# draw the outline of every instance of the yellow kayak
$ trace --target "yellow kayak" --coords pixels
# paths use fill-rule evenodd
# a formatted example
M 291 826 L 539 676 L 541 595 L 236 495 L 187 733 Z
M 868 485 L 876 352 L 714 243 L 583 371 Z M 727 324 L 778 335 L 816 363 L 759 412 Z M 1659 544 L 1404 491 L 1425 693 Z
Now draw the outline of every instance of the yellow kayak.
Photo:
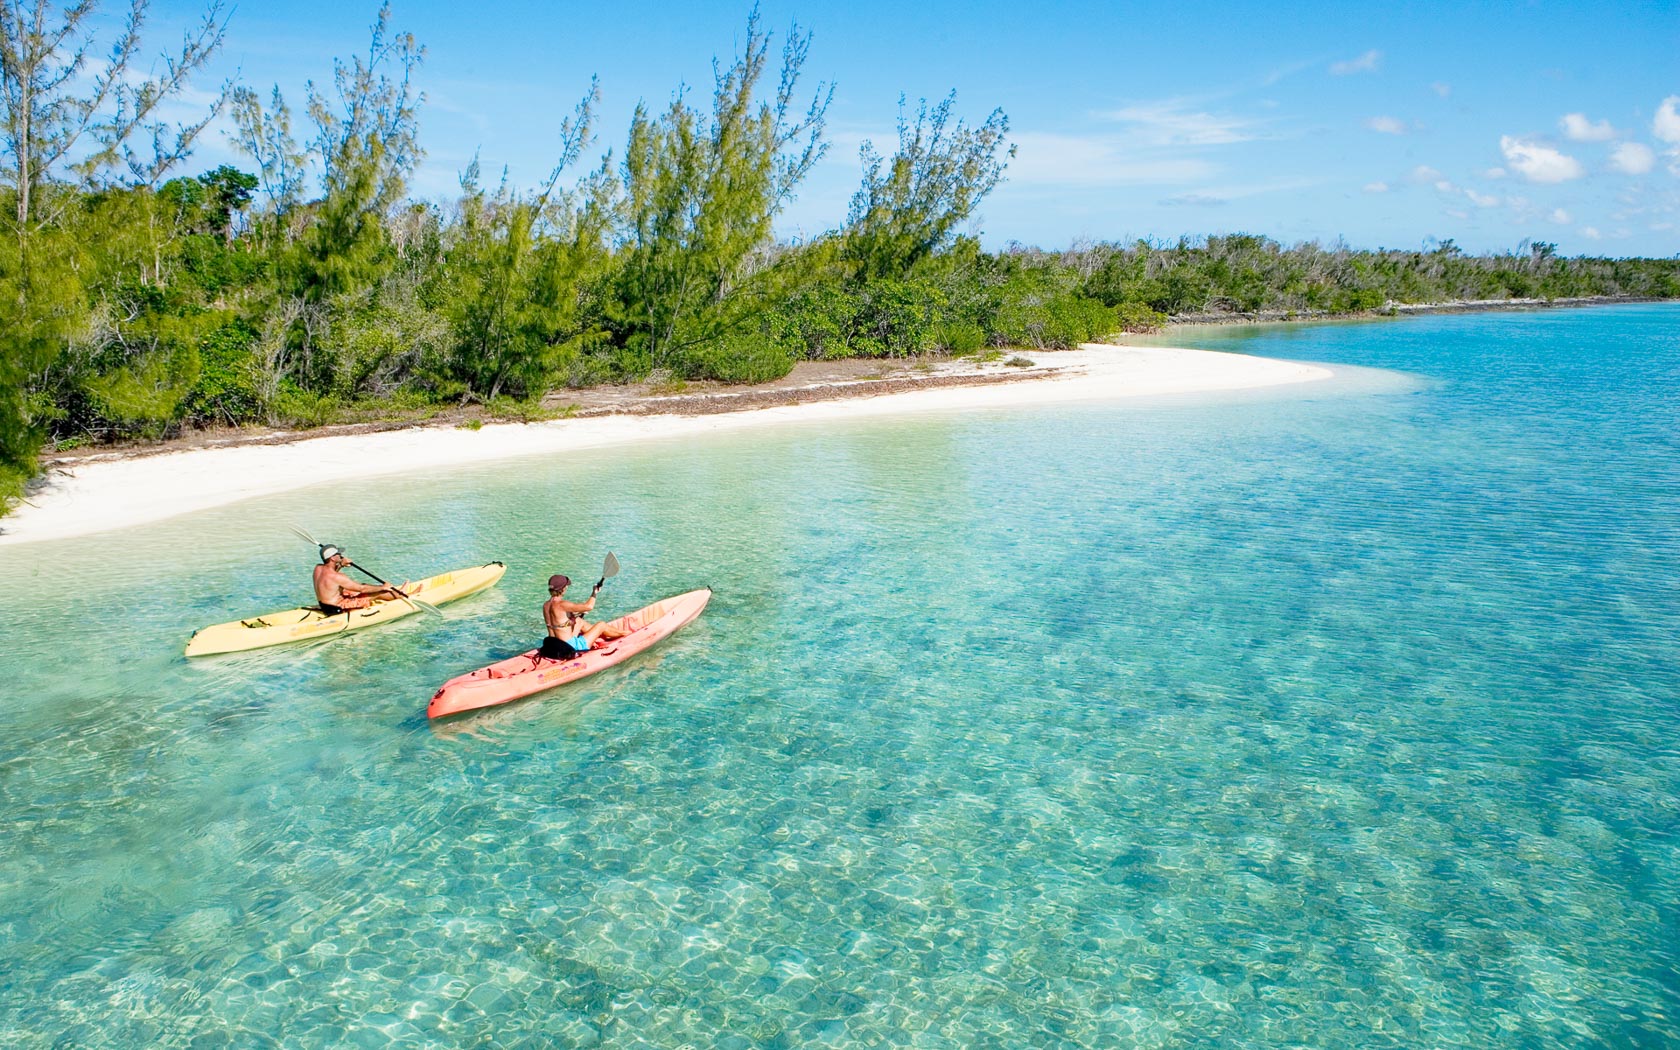
M 376 600 L 371 606 L 329 616 L 316 607 L 296 608 L 207 627 L 194 633 L 184 652 L 189 657 L 235 652 L 330 636 L 399 619 L 419 611 L 419 607 L 400 598 Z M 404 592 L 434 606 L 481 591 L 495 584 L 506 571 L 502 562 L 492 562 L 482 565 L 439 574 L 411 584 Z

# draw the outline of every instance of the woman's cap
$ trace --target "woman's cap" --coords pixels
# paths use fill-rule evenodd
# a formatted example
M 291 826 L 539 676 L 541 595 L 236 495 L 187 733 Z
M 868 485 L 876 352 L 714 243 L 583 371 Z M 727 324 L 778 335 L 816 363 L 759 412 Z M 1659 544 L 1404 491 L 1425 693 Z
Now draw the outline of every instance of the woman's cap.
M 550 577 L 548 583 L 549 590 L 554 593 L 558 593 L 568 587 L 571 581 L 566 575 L 557 574 Z

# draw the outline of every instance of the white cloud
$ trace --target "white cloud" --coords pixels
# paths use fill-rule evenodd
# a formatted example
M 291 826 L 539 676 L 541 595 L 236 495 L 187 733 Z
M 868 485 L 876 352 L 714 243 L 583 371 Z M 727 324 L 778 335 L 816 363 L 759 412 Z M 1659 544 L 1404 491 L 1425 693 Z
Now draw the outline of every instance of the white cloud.
M 1568 212 L 1561 208 L 1557 208 L 1550 215 L 1551 221 L 1558 224 L 1567 225 L 1572 222 L 1572 218 Z
M 1316 61 L 1298 61 L 1278 68 L 1268 73 L 1261 82 L 1262 86 L 1270 87 L 1304 70 L 1316 65 Z
M 1665 97 L 1652 121 L 1652 131 L 1657 138 L 1665 142 L 1680 144 L 1680 95 Z
M 1194 109 L 1190 100 L 1168 99 L 1163 101 L 1142 103 L 1096 114 L 1099 118 L 1126 125 L 1126 132 L 1147 146 L 1196 146 L 1219 145 L 1247 142 L 1260 137 L 1254 129 L 1258 122 L 1253 120 L 1212 114 Z
M 1560 119 L 1559 124 L 1568 138 L 1575 141 L 1592 142 L 1607 141 L 1615 137 L 1615 130 L 1608 121 L 1592 122 L 1582 113 L 1569 113 Z
M 1646 145 L 1633 142 L 1624 142 L 1615 147 L 1610 158 L 1610 166 L 1616 171 L 1631 175 L 1640 175 L 1650 172 L 1655 163 L 1655 153 Z
M 1434 182 L 1434 187 L 1439 191 L 1445 193 L 1457 193 L 1458 187 L 1449 180 L 1441 179 Z
M 1195 193 L 1190 193 L 1164 199 L 1159 202 L 1163 206 L 1218 206 L 1228 203 L 1225 199 L 1210 195 Z
M 1465 194 L 1471 202 L 1482 208 L 1497 207 L 1501 202 L 1501 198 L 1495 195 L 1482 194 L 1472 189 L 1465 189 Z
M 1652 121 L 1652 133 L 1661 141 L 1670 144 L 1670 148 L 1665 151 L 1665 156 L 1670 159 L 1666 167 L 1670 173 L 1680 177 L 1680 95 L 1671 95 L 1664 99 Z
M 1331 65 L 1330 70 L 1333 75 L 1340 76 L 1364 72 L 1373 72 L 1378 69 L 1381 59 L 1381 52 L 1372 48 L 1354 59 L 1337 62 Z
M 1385 134 L 1396 135 L 1404 135 L 1407 130 L 1406 125 L 1398 119 L 1388 116 L 1376 116 L 1365 121 L 1365 125 L 1372 130 Z
M 1212 165 L 1195 158 L 1140 159 L 1130 141 L 1120 136 L 1078 136 L 1028 132 L 1013 136 L 1018 146 L 1017 156 L 1009 165 L 1009 181 L 1017 185 L 1062 186 L 1114 186 L 1132 184 L 1178 184 L 1203 180 L 1215 173 Z
M 1389 191 L 1390 187 L 1386 182 L 1378 181 L 1366 184 L 1363 188 L 1365 192 L 1372 193 L 1385 193 Z
M 1462 220 L 1466 220 L 1470 218 L 1470 214 L 1462 209 L 1453 209 L 1449 208 L 1444 211 L 1448 216 Z
M 1414 182 L 1434 182 L 1443 178 L 1442 173 L 1428 165 L 1420 165 L 1411 172 L 1410 177 Z
M 1505 168 L 1496 166 L 1488 169 L 1484 173 L 1485 177 L 1491 179 L 1503 179 L 1509 174 Z
M 1452 90 L 1450 85 L 1444 82 L 1436 81 L 1431 86 L 1432 90 L 1441 98 L 1446 98 L 1450 96 Z
M 1596 227 L 1586 226 L 1581 228 L 1582 235 L 1591 240 L 1598 240 L 1602 238 L 1602 233 Z
M 1501 150 L 1509 166 L 1530 181 L 1540 183 L 1558 183 L 1580 178 L 1584 173 L 1583 167 L 1577 160 L 1549 146 L 1503 135 L 1500 140 Z

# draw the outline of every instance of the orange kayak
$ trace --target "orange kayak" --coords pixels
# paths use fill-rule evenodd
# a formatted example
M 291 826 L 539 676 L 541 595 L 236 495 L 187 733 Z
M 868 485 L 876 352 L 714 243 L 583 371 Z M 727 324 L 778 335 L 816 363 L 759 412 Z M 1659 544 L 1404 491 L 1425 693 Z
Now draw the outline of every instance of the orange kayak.
M 698 617 L 712 596 L 710 589 L 699 589 L 661 601 L 609 622 L 629 632 L 623 637 L 598 643 L 596 647 L 569 660 L 541 658 L 535 649 L 447 681 L 428 703 L 428 717 L 434 719 L 510 702 L 584 678 L 648 649 Z

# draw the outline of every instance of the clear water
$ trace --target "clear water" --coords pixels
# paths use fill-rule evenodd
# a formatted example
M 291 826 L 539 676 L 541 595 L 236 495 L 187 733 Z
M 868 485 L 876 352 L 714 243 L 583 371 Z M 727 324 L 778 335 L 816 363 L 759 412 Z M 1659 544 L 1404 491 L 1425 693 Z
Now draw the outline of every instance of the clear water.
M 1680 308 L 1659 306 L 1198 333 L 1201 344 L 1388 370 L 1270 394 L 875 421 L 626 450 L 563 466 L 546 460 L 297 492 L 103 537 L 0 550 L 0 1046 L 1664 1047 L 1680 1042 L 1680 455 Z M 609 547 L 625 565 L 603 596 L 614 611 L 706 583 L 718 594 L 701 620 L 653 653 L 549 697 L 433 728 L 422 709 L 437 682 L 533 642 L 544 577 L 591 578 Z M 296 520 L 389 576 L 500 557 L 512 567 L 501 587 L 429 616 L 308 648 L 187 662 L 178 653 L 192 627 L 300 600 L 311 553 L 283 527 Z

